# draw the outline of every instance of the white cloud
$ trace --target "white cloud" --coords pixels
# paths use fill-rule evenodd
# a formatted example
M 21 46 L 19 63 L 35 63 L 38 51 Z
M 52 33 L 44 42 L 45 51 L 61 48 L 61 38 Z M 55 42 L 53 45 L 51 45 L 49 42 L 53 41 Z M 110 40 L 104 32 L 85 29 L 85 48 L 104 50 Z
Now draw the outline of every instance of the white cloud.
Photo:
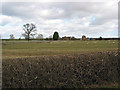
M 0 22 L 0 32 L 2 33 L 3 37 L 9 37 L 10 34 L 13 33 L 18 37 L 23 33 L 22 26 L 23 24 L 28 23 L 32 23 L 36 24 L 38 32 L 39 33 L 41 33 L 45 36 L 43 37 L 47 37 L 53 34 L 55 30 L 59 32 L 61 36 L 68 36 L 66 35 L 78 37 L 80 38 L 84 33 L 86 36 L 93 37 L 97 37 L 101 36 L 106 37 L 111 36 L 116 36 L 117 30 L 117 21 L 118 15 L 117 8 L 118 10 L 117 3 L 115 3 L 116 0 L 113 2 L 88 2 L 58 2 L 41 3 L 31 2 L 4 2 L 2 8 L 3 6 L 3 12 L 1 16 L 0 17 L 2 20 L 2 22 Z M 105 34 L 105 33 L 109 33 L 110 35 Z
M 14 26 L 18 25 L 19 26 L 22 21 L 23 20 L 17 17 L 15 17 L 4 15 L 0 15 L 0 21 L 1 19 L 0 24 L 0 25 L 4 26 L 9 25 L 10 26 Z

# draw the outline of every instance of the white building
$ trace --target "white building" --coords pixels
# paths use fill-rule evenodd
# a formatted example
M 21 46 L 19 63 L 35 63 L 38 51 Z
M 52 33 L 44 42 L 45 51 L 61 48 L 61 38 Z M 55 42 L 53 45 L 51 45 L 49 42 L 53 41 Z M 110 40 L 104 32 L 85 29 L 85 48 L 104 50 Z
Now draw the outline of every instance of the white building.
M 35 38 L 38 39 L 43 39 L 43 35 L 41 34 L 40 34 Z

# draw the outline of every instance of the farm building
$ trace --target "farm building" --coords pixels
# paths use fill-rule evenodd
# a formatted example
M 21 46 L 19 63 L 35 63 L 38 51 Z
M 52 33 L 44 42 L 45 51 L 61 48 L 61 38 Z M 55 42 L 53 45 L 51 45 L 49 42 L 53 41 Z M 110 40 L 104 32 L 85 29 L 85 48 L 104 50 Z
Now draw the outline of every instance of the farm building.
M 86 36 L 84 34 L 82 37 L 82 40 L 86 40 Z
M 71 37 L 65 37 L 67 36 L 63 37 L 62 36 L 62 40 L 71 40 Z

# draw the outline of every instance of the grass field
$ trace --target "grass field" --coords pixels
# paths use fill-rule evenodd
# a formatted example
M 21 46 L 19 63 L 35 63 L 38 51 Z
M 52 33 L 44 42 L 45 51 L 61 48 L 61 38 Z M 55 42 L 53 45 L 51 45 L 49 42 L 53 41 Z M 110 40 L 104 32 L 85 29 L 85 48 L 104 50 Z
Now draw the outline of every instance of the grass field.
M 3 50 L 3 58 L 17 57 L 32 56 L 50 55 L 56 55 L 67 54 L 84 53 L 95 52 L 102 51 L 106 51 L 117 50 L 118 48 L 118 42 L 117 40 L 113 41 L 107 41 L 101 40 L 103 41 L 51 41 L 43 42 L 45 41 L 41 42 L 24 42 L 20 41 L 22 42 L 15 41 L 9 42 L 11 41 L 3 42 L 2 46 Z
M 117 88 L 118 86 L 118 72 L 120 69 L 118 63 L 118 41 L 116 40 L 102 40 L 100 41 L 93 40 L 89 41 L 29 41 L 31 42 L 23 41 L 3 41 L 2 45 L 3 53 L 3 58 L 2 62 L 3 66 L 2 65 L 3 70 L 2 75 L 3 75 L 2 79 L 3 81 L 2 86 L 3 84 L 3 88 L 56 88 L 85 88 L 89 87 L 96 88 Z

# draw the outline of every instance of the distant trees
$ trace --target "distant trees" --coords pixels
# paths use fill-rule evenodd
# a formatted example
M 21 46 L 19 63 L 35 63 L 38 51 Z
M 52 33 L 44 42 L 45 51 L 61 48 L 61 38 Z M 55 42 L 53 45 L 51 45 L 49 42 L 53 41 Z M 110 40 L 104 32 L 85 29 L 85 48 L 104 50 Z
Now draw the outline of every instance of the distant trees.
M 10 34 L 10 39 L 15 39 L 14 35 L 12 34 Z
M 51 34 L 49 37 L 49 40 L 52 40 L 53 38 L 53 36 Z
M 71 40 L 75 40 L 77 39 L 73 36 L 72 35 Z
M 54 32 L 53 36 L 53 40 L 58 40 L 59 39 L 59 35 L 58 32 Z
M 43 40 L 43 34 L 39 34 L 36 38 L 37 39 Z
M 24 29 L 25 33 L 21 35 L 25 37 L 25 40 L 26 38 L 29 42 L 31 36 L 32 38 L 33 36 L 33 39 L 36 34 L 36 32 L 37 30 L 35 25 L 31 23 L 32 24 L 26 23 L 28 24 L 23 25 L 23 31 Z

